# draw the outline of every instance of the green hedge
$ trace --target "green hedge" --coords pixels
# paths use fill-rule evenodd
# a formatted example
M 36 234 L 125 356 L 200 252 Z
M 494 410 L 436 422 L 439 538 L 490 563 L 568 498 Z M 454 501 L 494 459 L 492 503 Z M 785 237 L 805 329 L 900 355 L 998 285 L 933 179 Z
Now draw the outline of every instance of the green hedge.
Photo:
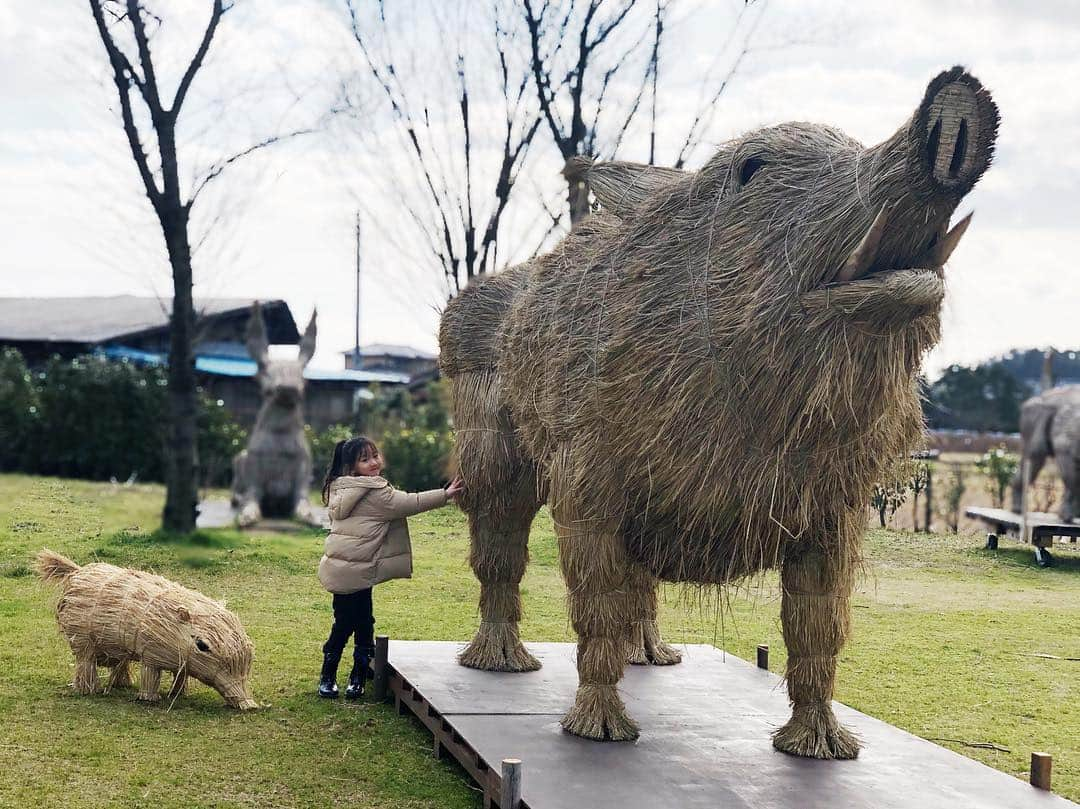
M 80 478 L 162 480 L 167 401 L 167 380 L 163 369 L 91 356 L 65 360 L 54 356 L 42 369 L 30 373 L 18 351 L 6 348 L 0 356 L 0 470 Z M 231 473 L 231 457 L 245 445 L 246 432 L 234 422 L 221 403 L 200 394 L 198 421 L 198 444 L 202 485 L 225 485 Z

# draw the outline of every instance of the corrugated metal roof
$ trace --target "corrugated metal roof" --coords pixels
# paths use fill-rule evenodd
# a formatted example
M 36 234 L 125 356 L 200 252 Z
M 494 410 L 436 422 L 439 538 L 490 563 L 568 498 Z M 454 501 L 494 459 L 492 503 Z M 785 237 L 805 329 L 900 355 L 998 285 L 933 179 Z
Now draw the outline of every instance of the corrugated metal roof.
M 414 347 L 392 344 L 371 344 L 360 348 L 361 357 L 382 356 L 387 356 L 405 359 L 436 359 L 437 355 Z M 355 353 L 355 348 L 340 353 L 352 357 Z
M 106 297 L 52 298 L 0 298 L 0 340 L 76 343 L 98 343 L 150 330 L 168 327 L 172 304 L 171 299 L 124 295 Z M 234 298 L 203 298 L 194 300 L 198 316 L 213 316 L 250 309 L 254 299 Z M 263 303 L 264 311 L 270 306 L 285 306 L 284 302 L 275 300 Z
M 406 384 L 410 380 L 408 375 L 390 372 L 343 369 L 323 369 L 309 367 L 304 370 L 305 379 L 317 381 L 340 381 L 360 383 L 375 383 Z M 253 377 L 258 369 L 254 360 L 234 357 L 198 355 L 195 362 L 197 371 L 218 376 L 241 377 Z M 138 363 L 156 365 L 165 365 L 167 360 L 166 355 L 142 351 L 124 346 L 111 346 L 102 349 L 100 353 L 112 359 L 127 359 Z

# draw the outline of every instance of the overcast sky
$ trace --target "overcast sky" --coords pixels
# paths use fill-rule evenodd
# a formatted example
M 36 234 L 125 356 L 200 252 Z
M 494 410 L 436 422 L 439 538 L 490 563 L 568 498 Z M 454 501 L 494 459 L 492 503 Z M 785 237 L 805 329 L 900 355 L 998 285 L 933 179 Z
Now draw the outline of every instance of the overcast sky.
M 821 0 L 758 0 L 747 15 L 764 12 L 752 49 L 717 105 L 708 140 L 714 144 L 754 128 L 792 119 L 833 124 L 869 145 L 890 136 L 912 113 L 931 77 L 953 64 L 965 64 L 993 93 L 1003 116 L 995 163 L 954 217 L 975 209 L 974 223 L 949 264 L 943 340 L 928 361 L 931 375 L 953 362 L 971 363 L 1020 346 L 1080 346 L 1077 191 L 1080 180 L 1080 2 L 825 2 Z M 0 295 L 171 294 L 164 249 L 118 124 L 116 98 L 85 2 L 52 0 L 46 3 L 0 4 Z M 340 120 L 325 134 L 298 138 L 222 175 L 198 202 L 195 229 L 211 234 L 195 257 L 196 295 L 285 298 L 302 327 L 314 306 L 320 311 L 319 366 L 338 367 L 353 338 L 354 230 L 358 201 L 379 220 L 364 222 L 362 343 L 391 341 L 433 350 L 443 287 L 429 262 L 388 236 L 396 230 L 392 200 L 384 199 L 387 171 L 395 166 L 397 141 L 378 127 L 363 142 L 344 136 Z M 182 158 L 187 177 L 269 132 L 306 127 L 327 108 L 342 78 L 360 66 L 340 5 L 328 0 L 241 0 L 225 20 L 193 93 Z M 673 24 L 667 44 L 659 114 L 660 156 L 674 154 L 710 68 L 734 57 L 728 34 L 743 0 L 706 3 L 690 24 Z M 179 68 L 204 20 L 201 3 L 186 0 L 181 21 L 170 15 L 158 43 L 166 77 Z M 538 194 L 558 193 L 558 162 L 548 135 L 542 129 L 522 178 Z M 641 160 L 641 140 L 630 139 L 618 156 Z M 438 43 L 414 41 L 418 54 L 435 53 Z M 706 160 L 707 147 L 691 160 L 692 169 Z M 413 40 L 431 38 L 419 24 Z M 524 234 L 530 224 L 519 220 L 512 226 Z

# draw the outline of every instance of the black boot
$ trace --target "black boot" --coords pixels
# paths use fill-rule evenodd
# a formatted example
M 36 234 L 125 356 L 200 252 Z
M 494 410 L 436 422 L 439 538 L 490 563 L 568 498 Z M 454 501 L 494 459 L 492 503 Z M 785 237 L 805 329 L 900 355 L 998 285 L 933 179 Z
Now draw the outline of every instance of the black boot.
M 370 658 L 365 649 L 365 653 L 354 655 L 354 662 L 352 670 L 349 676 L 349 681 L 345 693 L 345 698 L 349 700 L 359 699 L 363 695 L 365 682 L 368 672 Z
M 336 698 L 339 693 L 336 681 L 337 670 L 341 655 L 341 652 L 324 652 L 324 656 L 319 685 L 318 690 L 318 696 L 323 698 L 332 699 Z

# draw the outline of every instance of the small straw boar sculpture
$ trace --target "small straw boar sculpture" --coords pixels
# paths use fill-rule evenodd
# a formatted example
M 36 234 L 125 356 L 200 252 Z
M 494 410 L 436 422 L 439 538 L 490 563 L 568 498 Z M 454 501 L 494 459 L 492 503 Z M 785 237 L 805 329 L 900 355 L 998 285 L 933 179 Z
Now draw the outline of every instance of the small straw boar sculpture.
M 258 707 L 248 689 L 254 646 L 236 616 L 221 604 L 158 575 L 97 562 L 82 567 L 52 550 L 43 549 L 36 556 L 36 570 L 43 581 L 60 583 L 62 590 L 56 609 L 59 626 L 77 661 L 73 686 L 78 693 L 91 694 L 98 690 L 98 665 L 112 668 L 107 688 L 130 685 L 130 662 L 141 662 L 139 700 L 158 702 L 162 670 L 174 672 L 174 681 L 168 697 L 174 699 L 183 693 L 187 678 L 191 676 L 217 690 L 229 706 L 244 710 Z
M 519 583 L 525 568 L 530 522 L 547 500 L 556 525 L 572 624 L 579 637 L 577 699 L 561 723 L 571 733 L 594 739 L 629 740 L 639 735 L 616 690 L 626 662 L 675 663 L 656 626 L 657 579 L 713 588 L 779 567 L 791 719 L 772 736 L 777 750 L 814 758 L 854 758 L 858 740 L 837 722 L 831 706 L 838 654 L 850 630 L 849 598 L 859 566 L 869 492 L 889 465 L 919 441 L 923 428 L 917 377 L 922 356 L 938 340 L 945 263 L 969 221 L 948 228 L 952 211 L 989 166 L 998 127 L 997 107 L 978 81 L 959 66 L 934 77 L 912 118 L 885 142 L 868 148 L 833 128 L 792 122 L 749 133 L 725 145 L 696 173 L 618 163 L 579 166 L 602 206 L 548 254 L 472 285 L 446 307 L 440 330 L 442 371 L 451 380 L 458 466 L 468 486 L 460 502 L 469 517 L 472 567 L 481 584 L 479 631 L 458 659 L 465 666 L 510 672 L 539 667 L 518 639 Z
M 232 506 L 238 510 L 237 525 L 248 528 L 264 517 L 296 518 L 305 522 L 315 522 L 308 495 L 312 473 L 312 456 L 304 431 L 304 369 L 314 354 L 316 342 L 316 312 L 312 317 L 302 338 L 297 360 L 270 360 L 268 339 L 260 307 L 256 302 L 249 319 L 246 337 L 247 347 L 258 368 L 256 377 L 263 399 L 247 447 L 234 458 L 233 467 Z

